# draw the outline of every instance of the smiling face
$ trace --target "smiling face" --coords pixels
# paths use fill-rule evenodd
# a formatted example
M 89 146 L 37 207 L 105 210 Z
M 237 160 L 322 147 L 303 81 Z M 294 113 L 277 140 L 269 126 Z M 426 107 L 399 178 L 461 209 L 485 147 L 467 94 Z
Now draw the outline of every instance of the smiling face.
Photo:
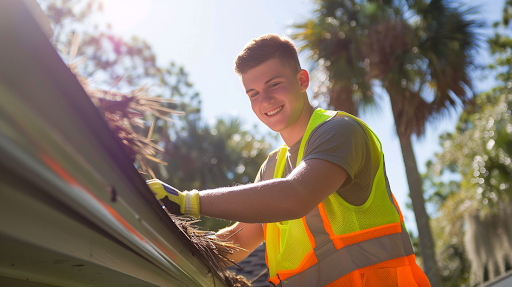
M 309 77 L 305 70 L 296 71 L 278 59 L 271 59 L 256 67 L 242 74 L 242 83 L 251 102 L 252 109 L 259 119 L 271 129 L 280 133 L 283 138 L 288 145 L 295 143 L 294 142 L 288 143 L 296 138 L 300 139 L 306 129 L 311 113 L 311 107 L 307 99 L 306 90 L 309 84 Z

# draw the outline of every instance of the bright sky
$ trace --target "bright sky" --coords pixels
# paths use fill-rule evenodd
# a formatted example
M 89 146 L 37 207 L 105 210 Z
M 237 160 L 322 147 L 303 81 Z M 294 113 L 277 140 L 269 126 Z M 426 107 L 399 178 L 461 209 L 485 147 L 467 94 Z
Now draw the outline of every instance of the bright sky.
M 136 35 L 148 41 L 156 53 L 158 63 L 163 66 L 173 61 L 185 67 L 196 90 L 200 92 L 203 104 L 203 115 L 207 118 L 230 115 L 238 115 L 251 128 L 255 123 L 260 131 L 269 131 L 252 112 L 249 101 L 238 78 L 233 71 L 233 61 L 244 46 L 251 39 L 267 33 L 286 35 L 289 24 L 301 21 L 309 17 L 314 9 L 314 0 L 274 0 L 252 1 L 227 0 L 219 1 L 147 0 L 104 0 L 106 12 L 116 31 L 126 37 Z M 416 232 L 416 225 L 413 212 L 405 208 L 405 203 L 409 202 L 407 182 L 399 142 L 395 135 L 394 126 L 389 102 L 384 100 L 382 104 L 381 112 L 372 114 L 362 114 L 361 118 L 375 131 L 383 144 L 387 171 L 392 190 L 403 212 L 407 228 Z M 453 130 L 459 116 L 454 114 L 432 127 L 428 128 L 425 136 L 418 141 L 414 141 L 414 148 L 420 172 L 424 172 L 426 161 L 433 158 L 435 152 L 440 151 L 438 136 L 443 132 Z M 479 10 L 490 23 L 500 18 L 504 0 L 467 0 L 461 2 L 482 6 Z M 475 84 L 477 92 L 490 89 L 489 81 L 480 81 Z M 309 65 L 302 56 L 301 65 L 308 70 Z

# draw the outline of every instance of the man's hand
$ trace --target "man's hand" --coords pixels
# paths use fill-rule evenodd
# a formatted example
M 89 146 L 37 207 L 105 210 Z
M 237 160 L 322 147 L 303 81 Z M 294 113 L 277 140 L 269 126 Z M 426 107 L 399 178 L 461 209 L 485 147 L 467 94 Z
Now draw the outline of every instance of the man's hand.
M 245 258 L 257 248 L 264 240 L 264 233 L 262 224 L 254 224 L 237 222 L 233 225 L 225 228 L 216 233 L 218 238 L 227 240 L 232 242 L 232 244 L 239 247 L 240 249 L 235 251 L 231 254 L 227 255 L 227 257 L 237 263 L 241 261 Z
M 198 218 L 200 217 L 199 208 L 199 194 L 197 190 L 187 191 L 182 192 L 163 182 L 157 179 L 153 179 L 146 182 L 155 195 L 155 197 L 163 202 L 166 207 L 171 213 L 179 215 L 189 215 Z

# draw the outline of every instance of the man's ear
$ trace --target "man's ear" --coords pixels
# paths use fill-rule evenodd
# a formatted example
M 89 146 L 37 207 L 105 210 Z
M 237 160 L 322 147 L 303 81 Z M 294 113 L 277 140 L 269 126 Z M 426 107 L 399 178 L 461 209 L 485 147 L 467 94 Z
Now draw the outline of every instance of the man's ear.
M 298 77 L 299 83 L 301 87 L 302 92 L 306 92 L 306 91 L 309 86 L 309 75 L 307 71 L 303 69 L 302 68 L 299 72 Z

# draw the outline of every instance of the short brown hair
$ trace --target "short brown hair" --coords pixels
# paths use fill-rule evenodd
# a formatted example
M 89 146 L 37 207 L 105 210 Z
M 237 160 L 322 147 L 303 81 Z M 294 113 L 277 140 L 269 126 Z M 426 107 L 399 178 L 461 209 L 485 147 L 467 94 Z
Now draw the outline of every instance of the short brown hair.
M 235 60 L 235 71 L 239 76 L 271 59 L 278 59 L 287 64 L 298 72 L 301 69 L 296 48 L 291 39 L 285 36 L 280 37 L 276 34 L 266 34 L 248 42 L 242 51 Z

